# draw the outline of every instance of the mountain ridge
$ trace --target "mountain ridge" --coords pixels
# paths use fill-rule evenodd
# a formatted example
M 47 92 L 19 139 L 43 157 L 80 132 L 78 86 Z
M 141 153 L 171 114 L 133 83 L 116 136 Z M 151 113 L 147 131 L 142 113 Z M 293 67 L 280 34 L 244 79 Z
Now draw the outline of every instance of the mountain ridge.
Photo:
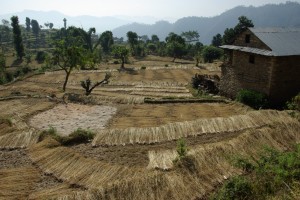
M 260 7 L 248 6 L 238 6 L 224 12 L 222 14 L 211 17 L 188 16 L 179 19 L 172 23 L 165 20 L 159 20 L 155 22 L 156 18 L 144 16 L 145 17 L 115 16 L 107 16 L 99 17 L 87 15 L 75 16 L 68 16 L 57 11 L 40 11 L 26 10 L 16 13 L 0 15 L 0 19 L 5 19 L 10 20 L 11 15 L 15 15 L 19 16 L 20 24 L 25 24 L 25 18 L 36 19 L 43 27 L 45 22 L 50 22 L 54 23 L 54 28 L 59 28 L 63 27 L 63 19 L 66 18 L 68 26 L 74 26 L 81 27 L 87 30 L 92 27 L 96 27 L 97 35 L 107 30 L 112 31 L 115 37 L 122 37 L 126 38 L 126 33 L 129 31 L 133 31 L 140 35 L 148 35 L 149 37 L 154 34 L 158 35 L 161 41 L 171 32 L 179 34 L 185 31 L 195 30 L 199 32 L 200 36 L 200 41 L 205 44 L 210 44 L 212 37 L 218 33 L 223 34 L 224 30 L 235 26 L 238 22 L 238 17 L 244 15 L 253 21 L 255 27 L 300 27 L 300 4 L 296 2 L 285 2 L 287 3 L 275 4 L 268 4 Z

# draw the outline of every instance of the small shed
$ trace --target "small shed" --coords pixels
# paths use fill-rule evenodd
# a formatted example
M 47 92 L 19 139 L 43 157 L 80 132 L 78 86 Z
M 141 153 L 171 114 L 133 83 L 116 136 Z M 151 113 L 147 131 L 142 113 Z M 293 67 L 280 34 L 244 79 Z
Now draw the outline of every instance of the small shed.
M 258 91 L 264 93 L 269 97 L 270 103 L 274 106 L 280 105 L 290 99 L 298 93 L 300 92 L 300 28 L 249 28 L 237 36 L 232 45 L 225 45 L 221 46 L 225 51 L 226 58 L 222 68 L 222 72 L 220 90 L 222 94 L 234 98 L 240 89 L 249 89 Z

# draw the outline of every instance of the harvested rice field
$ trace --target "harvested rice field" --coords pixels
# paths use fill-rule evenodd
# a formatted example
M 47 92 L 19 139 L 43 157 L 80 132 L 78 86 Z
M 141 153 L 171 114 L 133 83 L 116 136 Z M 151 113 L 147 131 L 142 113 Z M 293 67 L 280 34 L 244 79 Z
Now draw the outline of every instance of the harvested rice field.
M 300 122 L 285 111 L 263 110 L 254 111 L 248 107 L 233 101 L 209 97 L 211 101 L 187 103 L 181 100 L 195 100 L 187 85 L 195 73 L 202 74 L 220 75 L 219 65 L 214 63 L 200 68 L 195 68 L 193 63 L 172 63 L 166 58 L 160 60 L 156 57 L 149 57 L 148 60 L 134 60 L 132 68 L 137 69 L 135 73 L 117 72 L 118 66 L 110 65 L 108 70 L 104 64 L 98 71 L 78 71 L 71 74 L 66 93 L 61 90 L 65 72 L 59 71 L 36 75 L 0 87 L 0 199 L 88 199 L 92 200 L 105 199 L 146 199 L 155 200 L 208 199 L 209 194 L 229 178 L 244 172 L 233 166 L 228 158 L 239 155 L 256 157 L 264 146 L 269 146 L 279 150 L 288 150 L 300 141 Z M 89 76 L 93 81 L 102 79 L 106 71 L 111 71 L 113 76 L 109 84 L 98 87 L 87 98 L 79 83 Z M 67 144 L 58 138 L 70 138 L 70 133 L 79 128 L 92 131 L 94 135 L 92 139 Z M 183 137 L 188 149 L 187 154 L 191 163 L 179 165 L 173 162 L 178 157 L 177 142 Z M 55 128 L 57 135 L 42 135 L 42 131 L 49 130 L 49 126 Z M 146 103 L 148 98 L 158 102 L 154 104 Z M 159 101 L 168 99 L 176 101 L 171 103 Z M 140 70 L 140 66 L 146 66 L 145 70 Z

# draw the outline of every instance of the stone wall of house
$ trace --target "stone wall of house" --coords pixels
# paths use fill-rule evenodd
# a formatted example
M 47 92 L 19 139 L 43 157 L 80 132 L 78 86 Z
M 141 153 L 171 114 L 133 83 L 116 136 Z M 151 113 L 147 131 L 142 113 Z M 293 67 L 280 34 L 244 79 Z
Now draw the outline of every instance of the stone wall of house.
M 249 58 L 250 54 L 245 52 L 233 51 L 233 56 L 232 63 L 227 63 L 222 66 L 222 71 L 220 87 L 221 94 L 234 98 L 240 89 L 249 89 L 258 91 L 269 95 L 270 83 L 270 77 L 272 65 L 272 59 L 273 58 L 259 55 L 254 55 L 254 63 L 249 63 Z
M 288 100 L 297 95 L 300 91 L 300 56 L 289 56 L 285 57 L 274 57 L 273 60 L 274 66 L 273 64 L 272 76 L 270 84 L 270 100 L 271 98 L 273 104 L 275 105 L 284 103 Z
M 272 50 L 265 44 L 256 36 L 248 29 L 242 33 L 237 37 L 232 45 L 248 47 L 263 49 L 268 50 Z M 246 35 L 250 35 L 250 42 L 248 43 L 247 44 L 245 40 L 246 36 Z

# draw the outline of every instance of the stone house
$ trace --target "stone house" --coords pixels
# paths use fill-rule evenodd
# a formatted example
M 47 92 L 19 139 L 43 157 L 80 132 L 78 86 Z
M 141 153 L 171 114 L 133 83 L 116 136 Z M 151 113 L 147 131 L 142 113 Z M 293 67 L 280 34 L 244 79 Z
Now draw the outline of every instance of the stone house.
M 221 46 L 225 51 L 226 58 L 222 67 L 222 71 L 220 91 L 223 95 L 234 98 L 240 89 L 249 89 L 258 91 L 266 94 L 269 98 L 271 105 L 276 106 L 285 102 L 300 92 L 300 28 L 249 28 L 236 37 L 232 45 L 225 45 Z

